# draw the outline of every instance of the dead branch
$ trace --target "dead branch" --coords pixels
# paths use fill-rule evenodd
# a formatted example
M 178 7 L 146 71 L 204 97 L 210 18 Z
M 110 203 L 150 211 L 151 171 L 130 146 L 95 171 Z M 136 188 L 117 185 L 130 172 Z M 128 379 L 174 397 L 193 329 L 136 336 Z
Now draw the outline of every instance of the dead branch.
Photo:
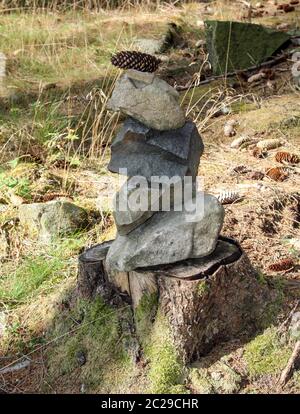
M 282 387 L 284 387 L 291 377 L 299 360 L 300 354 L 300 341 L 297 341 L 294 348 L 293 352 L 289 360 L 287 365 L 283 371 L 280 377 L 279 384 Z
M 183 86 L 179 85 L 176 88 L 176 90 L 180 91 L 184 91 L 187 90 L 207 84 L 219 79 L 231 77 L 238 75 L 240 73 L 247 73 L 252 72 L 256 70 L 268 67 L 272 67 L 281 62 L 288 60 L 291 55 L 296 51 L 294 49 L 292 50 L 274 58 L 274 59 L 264 62 L 262 64 L 250 67 L 244 70 L 239 70 L 225 74 L 216 76 L 213 76 L 202 81 L 198 82 L 194 85 Z

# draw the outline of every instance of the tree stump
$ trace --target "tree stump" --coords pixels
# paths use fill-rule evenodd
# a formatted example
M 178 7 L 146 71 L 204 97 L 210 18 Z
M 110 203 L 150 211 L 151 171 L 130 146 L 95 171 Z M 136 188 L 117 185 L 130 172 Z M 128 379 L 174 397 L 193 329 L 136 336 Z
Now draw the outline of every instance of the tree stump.
M 97 294 L 105 297 L 109 293 L 110 289 L 105 269 L 104 262 L 111 243 L 110 241 L 88 248 L 84 253 L 80 255 L 79 260 L 77 286 L 79 294 L 82 298 L 91 299 Z
M 220 237 L 215 250 L 211 255 L 200 259 L 191 259 L 172 264 L 140 269 L 128 272 L 107 273 L 105 266 L 105 256 L 111 242 L 107 242 L 89 249 L 80 256 L 79 263 L 78 290 L 81 296 L 91 298 L 97 294 L 102 294 L 113 287 L 117 291 L 130 297 L 135 318 L 136 330 L 138 337 L 145 334 L 145 325 L 149 329 L 155 318 L 157 312 L 167 318 L 175 345 L 183 359 L 188 362 L 195 360 L 207 353 L 218 343 L 235 338 L 241 334 L 253 334 L 260 326 L 260 322 L 266 306 L 270 299 L 270 292 L 267 286 L 259 282 L 257 273 L 252 266 L 246 254 L 242 250 L 238 243 L 230 239 Z

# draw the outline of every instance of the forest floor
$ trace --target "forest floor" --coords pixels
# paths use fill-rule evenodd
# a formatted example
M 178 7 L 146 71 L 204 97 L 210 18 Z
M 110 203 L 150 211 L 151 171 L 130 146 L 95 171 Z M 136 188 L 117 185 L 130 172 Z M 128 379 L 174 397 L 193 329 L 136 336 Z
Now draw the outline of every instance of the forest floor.
M 273 180 L 265 174 L 271 167 L 284 167 L 274 159 L 278 150 L 300 155 L 300 91 L 295 86 L 292 75 L 293 62 L 289 59 L 273 67 L 272 79 L 262 79 L 257 83 L 251 84 L 240 77 L 221 79 L 180 92 L 187 116 L 196 122 L 205 146 L 199 169 L 205 191 L 215 194 L 225 191 L 238 192 L 240 199 L 225 206 L 226 216 L 222 234 L 238 240 L 261 275 L 261 281 L 278 290 L 278 303 L 274 307 L 268 326 L 245 344 L 238 339 L 220 345 L 199 361 L 178 371 L 173 354 L 164 348 L 159 359 L 148 352 L 138 364 L 133 361 L 126 331 L 130 314 L 130 308 L 114 309 L 97 300 L 92 303 L 74 300 L 78 255 L 85 247 L 113 238 L 116 232 L 112 216 L 111 199 L 118 181 L 106 168 L 110 153 L 110 143 L 120 123 L 120 118 L 106 111 L 106 103 L 119 72 L 109 64 L 112 52 L 132 47 L 137 38 L 161 39 L 168 29 L 168 23 L 173 22 L 179 27 L 184 47 L 172 47 L 165 53 L 160 75 L 173 85 L 185 86 L 209 71 L 201 41 L 204 37 L 203 20 L 208 19 L 231 19 L 245 21 L 248 12 L 237 1 L 216 1 L 208 3 L 191 3 L 178 7 L 163 5 L 149 10 L 143 6 L 124 10 L 55 12 L 51 11 L 0 13 L 0 51 L 6 56 L 7 74 L 0 87 L 0 393 L 123 393 L 164 392 L 253 393 L 300 393 L 300 371 L 296 370 L 284 389 L 279 387 L 278 380 L 292 353 L 296 340 L 290 336 L 288 315 L 298 310 L 300 289 L 300 167 L 284 169 L 280 181 Z M 64 196 L 88 211 L 90 220 L 86 229 L 49 245 L 42 245 L 27 234 L 18 221 L 19 204 L 46 201 Z M 256 139 L 277 138 L 281 143 L 280 149 L 269 150 L 263 158 L 256 158 L 249 149 L 235 150 L 230 145 L 234 138 L 224 136 L 224 124 L 234 118 L 237 137 L 246 134 Z M 262 1 L 269 13 L 252 18 L 252 22 L 286 30 L 299 30 L 300 6 L 290 13 L 277 12 L 271 2 Z M 289 258 L 292 264 L 290 269 L 277 273 L 270 265 Z M 152 341 L 157 345 L 164 340 L 157 332 Z

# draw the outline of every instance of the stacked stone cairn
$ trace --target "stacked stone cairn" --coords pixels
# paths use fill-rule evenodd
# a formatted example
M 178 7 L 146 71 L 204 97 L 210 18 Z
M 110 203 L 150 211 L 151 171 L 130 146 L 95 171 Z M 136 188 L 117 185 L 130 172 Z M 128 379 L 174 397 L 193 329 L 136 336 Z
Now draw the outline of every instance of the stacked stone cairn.
M 145 71 L 151 58 L 128 53 L 122 53 L 116 60 L 116 66 L 126 69 L 117 82 L 108 105 L 111 110 L 120 112 L 127 117 L 111 146 L 111 158 L 108 168 L 112 172 L 121 174 L 125 182 L 116 194 L 114 216 L 118 232 L 116 239 L 89 248 L 79 256 L 78 289 L 80 296 L 89 299 L 99 295 L 112 306 L 124 306 L 124 300 L 132 306 L 135 328 L 134 349 L 142 350 L 145 337 L 150 333 L 158 315 L 164 320 L 179 356 L 185 362 L 192 362 L 207 354 L 216 344 L 236 338 L 241 334 L 254 334 L 261 325 L 271 298 L 268 288 L 259 283 L 256 272 L 238 244 L 233 240 L 220 236 L 224 218 L 224 209 L 216 198 L 202 191 L 196 186 L 200 159 L 204 149 L 203 143 L 194 123 L 186 119 L 179 103 L 179 95 L 172 87 L 152 73 Z M 137 61 L 135 68 L 129 67 Z
M 127 117 L 111 146 L 111 158 L 108 168 L 111 172 L 127 175 L 127 180 L 116 194 L 114 217 L 118 233 L 110 247 L 106 259 L 106 267 L 111 272 L 126 272 L 140 268 L 145 268 L 178 262 L 191 258 L 200 258 L 208 256 L 215 250 L 224 219 L 224 210 L 215 197 L 197 190 L 196 180 L 201 155 L 203 154 L 204 146 L 195 124 L 186 119 L 179 102 L 179 94 L 175 89 L 154 74 L 131 69 L 125 71 L 118 80 L 108 104 L 110 110 L 120 112 Z

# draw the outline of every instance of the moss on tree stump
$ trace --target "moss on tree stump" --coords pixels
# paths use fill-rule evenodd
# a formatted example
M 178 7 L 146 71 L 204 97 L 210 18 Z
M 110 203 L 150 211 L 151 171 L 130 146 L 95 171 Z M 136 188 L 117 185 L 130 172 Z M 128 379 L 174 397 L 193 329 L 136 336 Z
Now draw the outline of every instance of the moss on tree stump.
M 131 272 L 113 273 L 108 274 L 105 267 L 104 252 L 110 244 L 100 245 L 88 250 L 81 255 L 79 261 L 79 293 L 86 298 L 90 292 L 92 297 L 96 293 L 107 292 L 107 287 L 115 289 L 122 295 L 131 301 L 134 314 L 136 333 L 143 348 L 147 347 L 148 339 L 158 315 L 167 321 L 174 345 L 183 361 L 187 362 L 195 360 L 206 354 L 218 343 L 235 338 L 239 335 L 253 335 L 261 326 L 264 318 L 264 314 L 271 299 L 271 293 L 267 285 L 260 282 L 259 274 L 253 268 L 247 256 L 235 241 L 220 237 L 216 249 L 210 256 L 200 259 L 185 260 L 174 264 L 136 270 Z M 96 265 L 97 257 L 101 264 Z M 97 251 L 103 252 L 97 255 Z M 97 279 L 97 268 L 99 272 Z

